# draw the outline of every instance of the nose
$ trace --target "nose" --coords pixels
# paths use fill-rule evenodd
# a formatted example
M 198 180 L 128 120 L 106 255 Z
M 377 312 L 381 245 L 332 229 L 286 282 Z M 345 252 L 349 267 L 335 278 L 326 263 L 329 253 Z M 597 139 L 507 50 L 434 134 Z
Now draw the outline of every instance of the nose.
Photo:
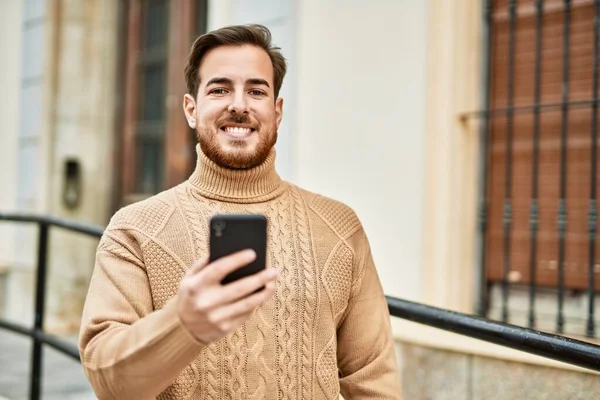
M 243 93 L 238 92 L 233 97 L 232 95 L 232 100 L 228 107 L 228 111 L 232 113 L 248 113 L 248 106 L 245 97 Z

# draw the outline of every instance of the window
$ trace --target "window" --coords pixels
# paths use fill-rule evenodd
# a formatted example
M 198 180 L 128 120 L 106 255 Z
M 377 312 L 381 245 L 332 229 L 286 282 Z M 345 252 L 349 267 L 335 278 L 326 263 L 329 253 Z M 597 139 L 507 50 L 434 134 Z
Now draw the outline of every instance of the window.
M 158 192 L 163 186 L 164 143 L 166 114 L 165 110 L 167 66 L 167 52 L 169 21 L 168 4 L 167 0 L 147 0 L 142 3 L 142 37 L 138 61 L 138 69 L 141 82 L 139 89 L 139 114 L 136 120 L 135 145 L 135 153 L 138 154 L 135 179 L 135 189 L 137 193 L 152 194 Z
M 489 62 L 488 110 L 482 113 L 486 119 L 486 198 L 487 208 L 482 226 L 485 237 L 482 264 L 487 288 L 501 287 L 502 319 L 509 320 L 508 294 L 510 288 L 520 287 L 529 292 L 528 317 L 530 326 L 536 326 L 536 300 L 540 291 L 555 293 L 557 300 L 556 331 L 563 332 L 567 319 L 580 317 L 564 313 L 566 296 L 581 296 L 586 309 L 585 320 L 587 336 L 594 336 L 594 300 L 600 284 L 600 243 L 597 239 L 597 175 L 599 169 L 597 119 L 598 27 L 594 23 L 600 9 L 598 1 L 580 0 L 495 0 L 486 2 L 490 37 Z M 489 306 L 489 297 L 481 301 Z
M 124 108 L 119 138 L 120 146 L 120 189 L 115 202 L 115 208 L 149 196 L 182 182 L 189 176 L 195 162 L 194 137 L 185 120 L 181 106 L 182 98 L 186 91 L 183 73 L 186 58 L 193 40 L 206 30 L 207 0 L 183 0 L 179 1 L 157 0 L 129 0 L 124 7 L 126 28 L 122 39 L 126 74 L 123 84 Z

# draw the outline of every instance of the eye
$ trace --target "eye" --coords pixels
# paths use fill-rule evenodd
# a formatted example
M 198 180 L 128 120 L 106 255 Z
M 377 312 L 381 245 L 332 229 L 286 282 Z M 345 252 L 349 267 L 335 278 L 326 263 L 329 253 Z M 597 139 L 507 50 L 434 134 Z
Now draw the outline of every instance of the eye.
M 227 94 L 227 90 L 224 88 L 217 88 L 210 90 L 209 94 L 220 95 L 222 95 Z
M 266 96 L 266 93 L 264 91 L 257 89 L 253 89 L 249 91 L 249 94 L 253 96 Z

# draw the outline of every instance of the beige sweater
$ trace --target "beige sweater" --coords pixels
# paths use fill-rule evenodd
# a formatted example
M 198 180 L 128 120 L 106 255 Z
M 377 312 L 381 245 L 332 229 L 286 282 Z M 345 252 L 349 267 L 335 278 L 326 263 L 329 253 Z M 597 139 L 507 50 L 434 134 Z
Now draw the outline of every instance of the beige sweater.
M 84 369 L 99 399 L 336 399 L 341 392 L 345 399 L 401 399 L 401 391 L 387 306 L 361 223 L 350 208 L 338 202 L 303 190 L 280 179 L 274 168 L 274 151 L 263 165 L 251 170 L 233 171 L 218 167 L 198 151 L 198 166 L 188 181 L 142 202 L 123 208 L 114 215 L 99 244 L 95 266 L 83 314 L 80 349 Z M 213 213 L 262 213 L 268 218 L 268 267 L 275 266 L 280 273 L 276 294 L 253 314 L 242 327 L 225 338 L 206 346 L 195 340 L 181 324 L 176 305 L 179 283 L 188 267 L 208 252 L 208 220 Z

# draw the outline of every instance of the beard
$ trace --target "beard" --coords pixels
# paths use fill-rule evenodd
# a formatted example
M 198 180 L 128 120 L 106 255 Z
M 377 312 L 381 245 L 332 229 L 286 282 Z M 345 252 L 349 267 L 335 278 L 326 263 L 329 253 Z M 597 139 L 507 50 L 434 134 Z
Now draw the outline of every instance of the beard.
M 249 169 L 257 166 L 261 164 L 266 160 L 277 140 L 277 125 L 275 121 L 270 127 L 260 127 L 256 124 L 246 115 L 227 114 L 223 117 L 218 119 L 214 126 L 198 125 L 196 129 L 196 136 L 202 151 L 209 159 L 219 166 L 230 169 Z M 244 140 L 229 139 L 229 145 L 235 150 L 225 150 L 219 141 L 220 127 L 229 122 L 235 124 L 243 124 L 252 125 L 255 129 L 254 135 L 258 135 L 258 142 L 253 150 L 250 150 L 251 145 Z

